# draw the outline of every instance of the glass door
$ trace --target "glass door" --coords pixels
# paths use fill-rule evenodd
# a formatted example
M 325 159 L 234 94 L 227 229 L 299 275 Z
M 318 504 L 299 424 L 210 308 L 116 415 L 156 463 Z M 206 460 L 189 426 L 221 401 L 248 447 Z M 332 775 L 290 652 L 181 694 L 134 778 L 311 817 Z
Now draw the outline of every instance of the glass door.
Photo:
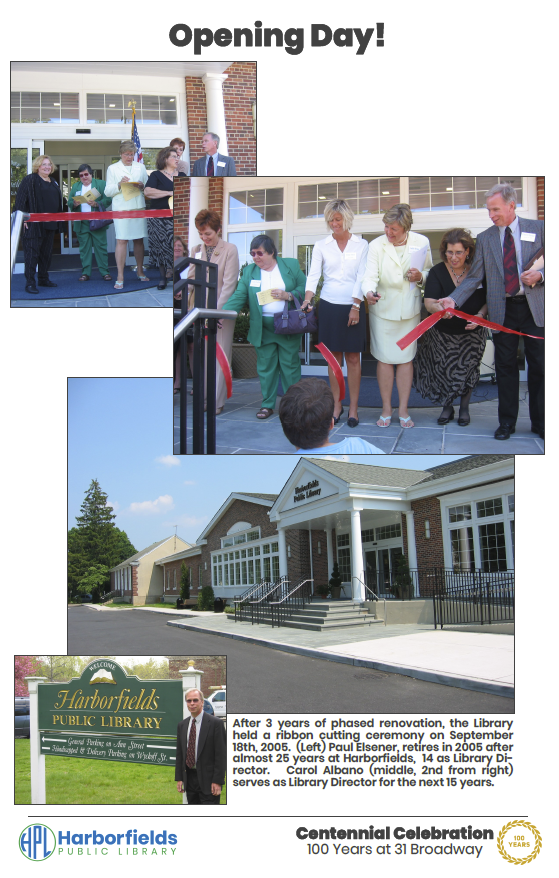
M 44 141 L 16 138 L 12 138 L 10 156 L 11 186 L 10 194 L 11 200 L 11 211 L 13 211 L 17 189 L 21 181 L 24 177 L 32 172 L 32 161 L 44 152 Z
M 77 162 L 59 164 L 59 184 L 62 190 L 64 209 L 68 210 L 68 201 L 72 187 L 79 180 L 78 167 L 82 164 Z M 61 249 L 61 254 L 79 254 L 79 250 L 77 238 L 73 226 L 73 222 L 69 221 L 65 226 L 64 233 L 60 235 Z M 104 164 L 97 162 L 94 166 L 92 163 L 93 177 L 99 179 L 104 179 Z
M 395 547 L 364 551 L 365 560 L 366 582 L 367 586 L 379 596 L 390 596 L 391 592 L 390 588 L 393 580 L 393 576 L 397 567 L 397 558 L 403 554 L 402 548 L 398 546 Z

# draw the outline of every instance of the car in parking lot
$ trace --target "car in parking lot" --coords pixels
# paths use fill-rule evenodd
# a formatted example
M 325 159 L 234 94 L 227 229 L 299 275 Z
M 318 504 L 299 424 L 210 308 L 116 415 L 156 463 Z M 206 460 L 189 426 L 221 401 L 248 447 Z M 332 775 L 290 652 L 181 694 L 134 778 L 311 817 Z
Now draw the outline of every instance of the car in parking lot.
M 215 716 L 222 717 L 226 717 L 226 689 L 222 688 L 213 692 L 208 698 L 208 700 L 213 706 Z
M 15 736 L 30 738 L 30 702 L 29 697 L 15 697 Z

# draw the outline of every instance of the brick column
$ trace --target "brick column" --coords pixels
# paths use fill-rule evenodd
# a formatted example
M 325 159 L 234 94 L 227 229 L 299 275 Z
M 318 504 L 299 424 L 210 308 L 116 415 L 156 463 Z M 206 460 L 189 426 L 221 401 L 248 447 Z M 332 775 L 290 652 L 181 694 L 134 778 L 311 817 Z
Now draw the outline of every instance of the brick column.
M 252 105 L 256 100 L 256 62 L 234 62 L 227 70 L 228 78 L 223 87 L 225 114 L 228 138 L 229 154 L 234 158 L 238 176 L 255 176 L 257 172 L 256 163 L 256 138 L 254 132 L 252 113 Z
M 545 204 L 545 177 L 536 177 L 537 185 L 537 198 L 538 220 L 544 220 Z

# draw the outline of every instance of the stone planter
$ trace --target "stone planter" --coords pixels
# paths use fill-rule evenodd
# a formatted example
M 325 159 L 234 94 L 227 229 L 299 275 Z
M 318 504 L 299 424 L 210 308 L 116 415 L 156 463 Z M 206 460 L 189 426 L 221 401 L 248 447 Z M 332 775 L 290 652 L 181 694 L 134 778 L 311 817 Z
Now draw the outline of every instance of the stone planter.
M 332 598 L 336 600 L 340 599 L 341 590 L 341 586 L 331 586 L 331 594 Z
M 232 350 L 232 367 L 233 377 L 237 379 L 258 377 L 256 363 L 256 350 L 253 345 L 241 343 L 233 343 Z

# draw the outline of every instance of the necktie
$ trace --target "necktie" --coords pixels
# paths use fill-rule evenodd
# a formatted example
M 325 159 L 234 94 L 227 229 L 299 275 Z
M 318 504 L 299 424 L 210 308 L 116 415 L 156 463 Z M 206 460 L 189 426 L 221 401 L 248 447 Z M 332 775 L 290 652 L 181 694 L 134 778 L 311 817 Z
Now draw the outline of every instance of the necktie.
M 507 296 L 515 296 L 518 292 L 520 288 L 516 255 L 515 243 L 511 232 L 510 227 L 506 226 L 503 250 L 503 259 L 505 283 L 505 291 Z
M 208 161 L 207 170 L 207 176 L 214 176 L 214 169 L 213 156 L 210 156 Z
M 187 747 L 186 762 L 187 767 L 191 769 L 195 767 L 196 745 L 196 723 L 194 719 L 191 719 L 190 729 L 188 743 Z

